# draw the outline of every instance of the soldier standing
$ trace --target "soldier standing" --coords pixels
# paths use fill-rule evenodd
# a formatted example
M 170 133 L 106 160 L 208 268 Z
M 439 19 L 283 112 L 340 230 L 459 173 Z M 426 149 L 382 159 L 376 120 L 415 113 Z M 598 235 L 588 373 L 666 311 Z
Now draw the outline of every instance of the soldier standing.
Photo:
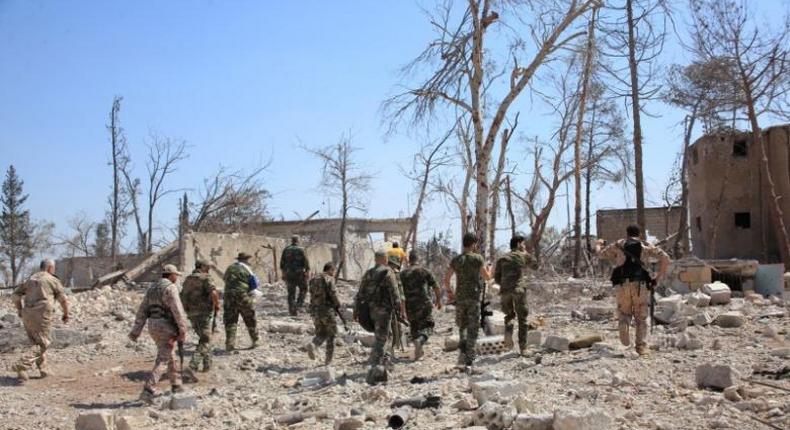
M 399 241 L 393 241 L 392 246 L 387 252 L 388 263 L 393 270 L 400 271 L 406 260 L 406 254 L 404 250 L 399 247 Z
M 48 259 L 41 262 L 40 271 L 34 274 L 24 283 L 16 288 L 13 293 L 13 301 L 18 314 L 22 320 L 27 336 L 39 350 L 22 357 L 18 363 L 13 366 L 13 370 L 17 372 L 20 382 L 28 379 L 28 372 L 35 363 L 43 379 L 52 373 L 47 369 L 46 353 L 51 341 L 50 335 L 54 311 L 54 301 L 57 300 L 63 312 L 62 320 L 65 324 L 69 319 L 69 309 L 64 289 L 60 281 L 54 276 L 55 264 L 53 260 Z
M 526 244 L 524 236 L 516 235 L 510 239 L 510 252 L 497 260 L 494 276 L 495 282 L 500 285 L 500 294 L 502 311 L 505 315 L 505 343 L 508 349 L 513 348 L 514 318 L 518 323 L 518 342 L 520 353 L 525 354 L 527 342 L 527 323 L 528 309 L 525 284 L 522 283 L 525 268 L 537 269 L 537 263 L 533 256 L 526 252 Z
M 304 249 L 299 246 L 299 235 L 293 235 L 291 239 L 291 244 L 284 249 L 281 256 L 280 267 L 282 273 L 282 277 L 286 284 L 287 288 L 289 314 L 293 316 L 297 315 L 297 309 L 303 307 L 307 289 L 307 281 L 309 277 L 310 264 Z M 298 299 L 297 296 L 297 286 L 298 288 Z
M 369 363 L 371 367 L 367 379 L 370 384 L 382 380 L 379 367 L 387 364 L 385 353 L 386 346 L 390 339 L 392 322 L 398 312 L 402 319 L 405 313 L 404 305 L 397 292 L 398 287 L 395 273 L 387 266 L 387 253 L 378 250 L 375 254 L 375 266 L 367 271 L 363 276 L 355 301 L 354 320 L 360 322 L 360 303 L 365 303 L 371 321 L 374 327 L 375 342 L 370 354 Z
M 130 340 L 137 341 L 147 321 L 148 331 L 157 346 L 157 354 L 154 366 L 141 394 L 140 398 L 145 401 L 149 401 L 160 394 L 156 389 L 157 383 L 167 371 L 174 393 L 182 391 L 181 378 L 175 363 L 175 346 L 177 342 L 182 342 L 186 339 L 187 322 L 177 287 L 175 283 L 180 275 L 176 267 L 170 263 L 163 267 L 161 279 L 147 289 L 145 295 L 137 313 L 133 328 L 129 335 Z
M 250 335 L 252 350 L 258 346 L 259 338 L 254 304 L 253 293 L 258 287 L 257 279 L 248 263 L 252 256 L 241 251 L 237 257 L 237 261 L 228 267 L 225 272 L 224 279 L 225 286 L 224 291 L 223 318 L 226 334 L 226 351 L 230 352 L 235 350 L 235 344 L 238 320 L 240 314 Z
M 443 284 L 448 296 L 448 300 L 455 301 L 456 314 L 455 318 L 459 331 L 459 351 L 458 366 L 465 366 L 467 372 L 471 372 L 475 357 L 475 348 L 480 327 L 481 307 L 481 296 L 484 284 L 491 277 L 490 267 L 486 266 L 483 256 L 475 252 L 478 241 L 476 236 L 472 233 L 466 233 L 462 239 L 463 252 L 452 260 L 445 276 Z M 454 293 L 450 287 L 450 281 L 454 273 L 456 277 L 456 292 Z
M 331 261 L 324 265 L 322 274 L 313 278 L 309 283 L 310 304 L 309 309 L 314 321 L 315 331 L 315 336 L 307 346 L 307 352 L 311 359 L 315 360 L 315 348 L 326 342 L 325 359 L 325 365 L 329 365 L 333 358 L 335 337 L 337 333 L 336 313 L 339 313 L 340 303 L 336 295 L 334 278 L 335 266 Z
M 202 361 L 203 367 L 203 372 L 208 372 L 212 364 L 213 352 L 211 347 L 212 319 L 219 309 L 219 295 L 209 273 L 210 266 L 208 262 L 201 260 L 197 260 L 194 271 L 184 280 L 181 295 L 182 304 L 193 329 L 199 337 L 198 347 L 189 364 L 190 371 L 197 372 Z
M 436 309 L 441 309 L 441 292 L 432 273 L 427 269 L 419 265 L 417 252 L 412 251 L 409 256 L 409 267 L 402 271 L 400 275 L 405 297 L 405 308 L 410 327 L 410 333 L 414 346 L 413 359 L 418 360 L 423 354 L 423 347 L 432 333 L 435 325 L 432 313 L 431 291 L 434 293 Z
M 648 355 L 646 344 L 648 305 L 652 294 L 652 283 L 661 281 L 666 274 L 670 261 L 668 256 L 664 251 L 641 240 L 641 229 L 634 224 L 626 228 L 627 238 L 619 240 L 615 243 L 604 248 L 605 242 L 601 240 L 596 241 L 596 251 L 600 259 L 613 260 L 616 267 L 612 270 L 611 279 L 614 286 L 617 304 L 619 336 L 622 344 L 630 347 L 630 339 L 629 330 L 632 320 L 635 320 L 636 330 L 635 340 L 636 352 L 642 356 Z M 654 280 L 648 270 L 651 258 L 658 259 L 659 267 L 657 276 Z

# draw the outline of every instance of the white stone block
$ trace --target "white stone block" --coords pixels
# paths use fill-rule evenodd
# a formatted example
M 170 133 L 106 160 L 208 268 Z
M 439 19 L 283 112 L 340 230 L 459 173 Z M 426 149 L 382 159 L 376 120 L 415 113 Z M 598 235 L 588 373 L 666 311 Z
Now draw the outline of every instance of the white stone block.
M 546 413 L 548 414 L 518 414 L 513 423 L 513 430 L 552 430 L 554 422 L 554 414 Z
M 513 398 L 519 394 L 526 392 L 528 387 L 525 382 L 514 380 L 505 381 L 495 380 L 485 380 L 481 381 L 470 382 L 470 386 L 472 394 L 475 399 L 481 405 L 489 401 L 501 402 L 505 402 Z
M 527 334 L 527 345 L 530 346 L 539 346 L 541 345 L 542 337 L 542 332 L 538 330 L 530 330 Z
M 607 429 L 611 428 L 611 418 L 603 411 L 593 408 L 589 408 L 584 410 L 563 409 L 555 411 L 554 417 L 553 430 L 590 430 Z
M 734 328 L 741 327 L 745 322 L 745 316 L 741 312 L 735 311 L 730 312 L 726 312 L 719 315 L 715 320 L 715 324 L 723 328 Z
M 718 281 L 708 284 L 703 284 L 702 292 L 710 297 L 710 305 L 721 305 L 729 303 L 731 299 L 731 289 L 725 284 Z
M 115 430 L 114 417 L 111 411 L 103 410 L 97 410 L 91 412 L 80 414 L 75 421 L 75 430 Z
M 169 406 L 171 410 L 193 409 L 197 408 L 197 396 L 192 392 L 175 393 L 170 399 Z
M 705 307 L 709 306 L 711 299 L 708 295 L 700 291 L 696 291 L 686 296 L 686 300 L 689 305 L 697 307 Z
M 493 315 L 486 317 L 486 325 L 487 333 L 491 335 L 504 335 L 505 331 L 505 315 L 503 312 L 496 310 L 492 310 Z
M 739 377 L 738 372 L 729 365 L 717 365 L 706 363 L 696 367 L 695 376 L 696 383 L 699 388 L 712 388 L 722 390 L 726 388 L 737 384 Z
M 566 337 L 559 336 L 555 335 L 549 335 L 544 342 L 544 346 L 547 350 L 559 352 L 568 351 L 569 349 L 570 340 Z

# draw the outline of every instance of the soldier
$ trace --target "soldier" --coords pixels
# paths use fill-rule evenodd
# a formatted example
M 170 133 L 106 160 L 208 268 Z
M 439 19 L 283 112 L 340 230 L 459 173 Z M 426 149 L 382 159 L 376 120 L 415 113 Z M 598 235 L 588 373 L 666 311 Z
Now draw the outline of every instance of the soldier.
M 253 293 L 258 287 L 257 279 L 248 263 L 252 256 L 241 251 L 237 257 L 237 261 L 227 268 L 224 277 L 224 301 L 223 318 L 226 334 L 226 351 L 230 352 L 235 350 L 236 333 L 239 315 L 242 317 L 252 342 L 251 349 L 257 348 L 259 342 Z
M 505 315 L 505 342 L 508 349 L 513 347 L 514 318 L 518 323 L 518 342 L 520 353 L 524 354 L 526 350 L 527 336 L 527 323 L 528 309 L 525 285 L 521 284 L 525 268 L 537 269 L 537 261 L 526 250 L 526 244 L 524 236 L 516 235 L 510 239 L 510 252 L 497 260 L 494 277 L 496 283 L 500 285 L 500 294 L 502 311 Z
M 409 267 L 402 271 L 400 275 L 405 297 L 405 306 L 410 328 L 410 334 L 414 345 L 413 360 L 418 360 L 423 354 L 423 346 L 432 332 L 435 325 L 432 313 L 433 304 L 429 293 L 433 292 L 437 309 L 441 309 L 441 292 L 432 273 L 427 269 L 418 264 L 418 254 L 413 250 L 409 255 Z
M 619 336 L 622 344 L 626 346 L 630 346 L 629 326 L 634 318 L 636 326 L 635 344 L 637 353 L 643 356 L 648 354 L 646 343 L 648 306 L 652 293 L 652 282 L 660 282 L 666 274 L 670 261 L 668 256 L 664 251 L 641 240 L 641 229 L 634 224 L 626 228 L 627 238 L 619 240 L 615 243 L 604 248 L 605 241 L 599 239 L 596 243 L 596 251 L 600 259 L 613 260 L 616 265 L 612 272 L 611 279 L 614 286 L 617 304 Z M 653 279 L 647 268 L 651 258 L 658 259 L 659 267 L 657 276 Z
M 370 355 L 369 362 L 371 368 L 367 379 L 370 384 L 376 382 L 381 379 L 378 374 L 380 366 L 387 364 L 385 349 L 390 337 L 391 324 L 396 312 L 400 315 L 402 320 L 405 316 L 405 308 L 397 292 L 397 280 L 392 270 L 387 266 L 387 253 L 378 250 L 375 254 L 375 266 L 367 271 L 363 276 L 355 301 L 354 320 L 360 323 L 360 303 L 365 303 L 371 321 L 374 327 L 375 341 Z
M 392 247 L 387 252 L 388 264 L 393 270 L 400 271 L 406 260 L 406 254 L 404 250 L 399 247 L 399 241 L 392 241 Z
M 210 266 L 208 262 L 201 260 L 197 260 L 194 271 L 184 280 L 181 295 L 182 304 L 193 329 L 199 337 L 198 347 L 189 364 L 189 372 L 198 372 L 202 361 L 203 367 L 203 372 L 207 372 L 211 369 L 213 354 L 211 347 L 212 317 L 215 318 L 220 306 L 218 293 L 209 273 Z
M 481 296 L 484 282 L 491 278 L 490 268 L 486 264 L 483 256 L 475 252 L 478 241 L 474 233 L 466 233 L 462 239 L 463 252 L 452 260 L 445 276 L 443 284 L 448 296 L 448 301 L 455 301 L 456 313 L 455 317 L 459 332 L 459 351 L 458 366 L 465 366 L 467 373 L 471 373 L 475 357 L 475 348 L 480 327 L 481 307 Z M 456 292 L 454 293 L 450 287 L 450 281 L 454 273 L 456 277 Z
M 332 362 L 334 349 L 334 342 L 337 331 L 337 324 L 335 315 L 339 312 L 340 304 L 336 294 L 334 278 L 335 266 L 331 261 L 324 265 L 322 274 L 313 278 L 309 284 L 310 304 L 309 309 L 314 321 L 315 335 L 311 342 L 307 345 L 306 349 L 311 359 L 315 360 L 315 348 L 326 342 L 325 359 L 324 363 L 328 366 Z
M 140 396 L 141 400 L 150 401 L 160 393 L 155 387 L 166 371 L 171 382 L 172 392 L 183 392 L 181 377 L 176 367 L 175 360 L 175 343 L 185 341 L 187 329 L 187 322 L 184 310 L 179 295 L 178 288 L 175 283 L 180 275 L 176 267 L 170 263 L 163 267 L 161 279 L 147 289 L 145 295 L 137 313 L 133 328 L 128 338 L 136 343 L 147 321 L 148 331 L 157 346 L 157 354 L 154 366 Z
M 16 288 L 13 293 L 13 302 L 22 321 L 27 335 L 38 351 L 32 351 L 26 356 L 22 357 L 18 363 L 13 366 L 13 370 L 17 372 L 20 382 L 28 380 L 28 371 L 36 364 L 42 378 L 49 376 L 51 372 L 47 369 L 46 353 L 51 341 L 50 335 L 55 305 L 53 301 L 57 300 L 63 312 L 62 320 L 65 324 L 69 319 L 69 308 L 64 289 L 60 281 L 54 276 L 55 264 L 53 260 L 46 259 L 40 263 L 40 271 L 34 274 L 24 283 Z
M 297 315 L 297 309 L 303 307 L 307 289 L 307 281 L 309 277 L 310 264 L 304 249 L 299 246 L 299 235 L 293 235 L 291 239 L 291 244 L 284 249 L 281 256 L 280 267 L 282 274 L 282 278 L 285 282 L 287 287 L 289 314 L 293 316 Z M 297 286 L 298 288 L 298 299 L 297 296 Z

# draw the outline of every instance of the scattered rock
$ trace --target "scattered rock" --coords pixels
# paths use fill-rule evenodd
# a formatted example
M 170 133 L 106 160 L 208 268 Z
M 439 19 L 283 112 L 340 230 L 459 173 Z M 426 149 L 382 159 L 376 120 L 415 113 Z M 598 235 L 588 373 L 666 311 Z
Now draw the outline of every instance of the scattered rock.
M 478 408 L 478 402 L 473 399 L 466 398 L 462 398 L 455 402 L 452 406 L 454 408 L 463 411 L 469 411 L 474 410 Z
M 567 345 L 570 350 L 576 350 L 586 348 L 590 348 L 593 344 L 604 341 L 600 335 L 592 335 L 576 338 Z
M 693 317 L 692 321 L 694 325 L 699 326 L 706 326 L 712 323 L 715 319 L 711 313 L 707 311 L 700 311 Z
M 741 312 L 735 311 L 721 313 L 715 320 L 715 324 L 723 328 L 734 328 L 741 327 L 745 322 L 745 316 Z
M 610 306 L 589 306 L 584 308 L 584 312 L 590 320 L 597 321 L 601 321 L 608 320 L 612 317 L 613 313 L 613 308 Z
M 696 367 L 695 376 L 696 383 L 698 388 L 712 388 L 722 390 L 726 388 L 737 384 L 739 377 L 738 372 L 728 365 L 717 365 L 706 363 Z
M 496 380 L 485 380 L 476 382 L 470 382 L 471 393 L 480 405 L 490 401 L 504 402 L 514 397 L 519 394 L 527 391 L 528 387 L 526 383 L 521 381 L 515 380 L 504 381 Z
M 731 386 L 724 389 L 723 394 L 724 398 L 732 402 L 739 402 L 743 400 L 741 396 L 738 391 L 739 387 L 737 386 Z
M 686 301 L 689 305 L 697 307 L 706 307 L 710 304 L 711 298 L 706 294 L 700 291 L 696 291 L 686 296 Z
M 538 330 L 530 330 L 527 334 L 527 345 L 530 346 L 539 346 L 541 345 L 542 337 L 542 332 Z
M 96 410 L 94 411 L 80 414 L 75 421 L 75 430 L 114 430 L 115 426 L 115 421 L 112 412 L 107 410 Z
M 334 424 L 334 430 L 356 430 L 362 428 L 365 424 L 364 417 L 358 416 L 351 416 L 353 417 L 339 418 L 335 419 Z
M 790 358 L 790 347 L 783 347 L 785 348 L 780 348 L 772 350 L 770 353 L 773 357 L 774 356 L 782 358 Z
M 562 409 L 555 411 L 553 426 L 553 430 L 581 430 L 608 429 L 611 425 L 611 418 L 603 411 L 593 408 L 589 408 L 584 410 Z
M 263 411 L 256 409 L 250 409 L 239 412 L 239 415 L 243 421 L 249 421 L 254 422 L 259 420 L 263 415 Z
M 561 352 L 569 350 L 570 340 L 566 337 L 559 336 L 555 335 L 549 335 L 546 339 L 544 343 L 544 348 L 551 351 Z
M 731 296 L 732 294 L 730 288 L 725 284 L 718 281 L 708 284 L 704 284 L 702 288 L 702 292 L 710 297 L 710 305 L 721 305 L 729 303 L 731 300 Z
M 517 415 L 513 423 L 513 430 L 552 430 L 554 423 L 554 415 L 549 413 L 545 414 L 521 414 Z
M 169 408 L 173 410 L 193 409 L 197 408 L 197 398 L 194 392 L 184 392 L 182 393 L 177 393 L 172 395 L 169 402 Z
M 473 417 L 473 424 L 485 426 L 489 430 L 501 430 L 511 426 L 514 419 L 514 412 L 512 408 L 508 406 L 504 406 L 493 402 L 484 402 L 481 406 L 475 413 Z

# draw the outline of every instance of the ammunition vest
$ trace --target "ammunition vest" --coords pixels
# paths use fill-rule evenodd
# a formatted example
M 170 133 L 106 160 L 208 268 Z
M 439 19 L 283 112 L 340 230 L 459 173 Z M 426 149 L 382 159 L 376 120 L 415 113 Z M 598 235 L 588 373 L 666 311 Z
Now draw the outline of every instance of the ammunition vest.
M 641 259 L 643 245 L 641 241 L 631 238 L 625 240 L 621 250 L 625 256 L 625 262 L 621 265 L 612 270 L 611 280 L 614 285 L 619 285 L 625 282 L 641 282 L 650 281 L 650 273 L 645 269 Z
M 146 314 L 149 319 L 165 319 L 173 322 L 174 318 L 172 313 L 168 306 L 165 304 L 163 299 L 166 288 L 172 284 L 168 281 L 163 279 L 147 289 L 146 294 L 147 305 Z

